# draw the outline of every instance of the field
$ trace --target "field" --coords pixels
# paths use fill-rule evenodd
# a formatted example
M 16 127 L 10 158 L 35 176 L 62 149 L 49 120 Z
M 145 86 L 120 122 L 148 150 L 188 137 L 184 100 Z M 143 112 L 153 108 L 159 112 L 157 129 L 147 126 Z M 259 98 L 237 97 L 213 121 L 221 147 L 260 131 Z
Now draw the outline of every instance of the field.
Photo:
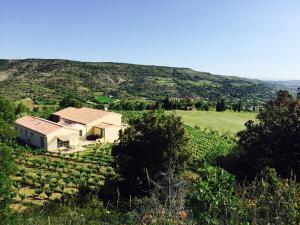
M 177 110 L 175 111 L 167 111 L 167 113 L 174 113 L 179 116 L 181 116 L 185 124 L 193 127 L 197 125 L 201 128 L 210 128 L 221 133 L 228 133 L 226 132 L 235 133 L 244 128 L 244 123 L 249 120 L 254 120 L 257 113 L 249 112 L 242 112 L 238 113 L 238 112 L 227 111 L 223 112 L 205 111 L 187 111 Z
M 83 152 L 71 154 L 64 154 L 45 152 L 26 152 L 22 154 L 16 154 L 15 159 L 17 167 L 17 174 L 12 178 L 14 181 L 14 187 L 17 194 L 14 200 L 13 209 L 17 211 L 21 211 L 25 210 L 29 207 L 36 205 L 42 205 L 50 201 L 60 201 L 64 199 L 69 198 L 77 194 L 79 186 L 84 184 L 85 185 L 92 189 L 99 189 L 104 184 L 105 176 L 114 176 L 114 171 L 110 165 L 112 161 L 110 153 L 111 146 L 107 145 L 103 146 L 99 146 L 95 146 L 89 147 Z
M 114 101 L 115 100 L 111 98 L 106 96 L 100 95 L 99 96 L 95 96 L 96 101 L 102 104 L 110 103 Z

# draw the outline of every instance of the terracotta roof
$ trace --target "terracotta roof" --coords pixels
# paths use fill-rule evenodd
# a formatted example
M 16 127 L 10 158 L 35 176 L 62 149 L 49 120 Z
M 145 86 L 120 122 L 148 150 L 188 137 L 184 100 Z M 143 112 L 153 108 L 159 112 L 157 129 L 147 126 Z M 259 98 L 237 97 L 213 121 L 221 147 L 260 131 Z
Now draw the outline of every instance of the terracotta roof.
M 16 124 L 17 124 L 30 129 L 39 133 L 46 135 L 52 132 L 61 128 L 62 128 L 62 126 L 55 123 L 54 122 L 39 118 L 31 116 L 25 116 L 16 120 Z
M 55 115 L 59 116 L 62 118 L 84 124 L 87 124 L 95 120 L 107 115 L 111 113 L 103 110 L 94 109 L 85 107 L 79 108 L 68 107 L 52 114 Z

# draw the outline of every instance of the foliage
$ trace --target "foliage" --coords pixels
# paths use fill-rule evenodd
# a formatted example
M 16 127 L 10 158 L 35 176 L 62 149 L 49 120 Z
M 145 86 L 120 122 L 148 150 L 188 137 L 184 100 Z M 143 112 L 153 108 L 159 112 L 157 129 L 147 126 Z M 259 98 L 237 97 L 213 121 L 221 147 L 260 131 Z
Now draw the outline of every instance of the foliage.
M 0 97 L 0 142 L 5 143 L 11 145 L 13 141 L 14 143 L 15 137 L 15 131 L 13 128 L 13 123 L 15 120 L 15 107 L 12 101 L 3 97 Z
M 177 174 L 183 169 L 190 158 L 191 155 L 189 151 L 186 147 L 188 141 L 185 135 L 185 130 L 180 118 L 173 115 L 158 115 L 153 112 L 143 114 L 143 118 L 133 119 L 129 120 L 129 126 L 125 130 L 120 132 L 119 141 L 114 144 L 112 150 L 112 154 L 115 159 L 115 168 L 117 172 L 119 172 L 125 183 L 125 193 L 140 194 L 147 191 L 149 187 L 149 177 L 155 181 L 156 181 L 161 173 L 173 167 Z
M 288 92 L 284 91 L 279 91 L 276 99 L 267 103 L 257 116 L 258 122 L 257 124 L 252 121 L 246 122 L 246 130 L 237 133 L 239 138 L 238 143 L 239 148 L 236 155 L 231 156 L 226 164 L 226 159 L 222 160 L 225 162 L 225 167 L 240 177 L 254 178 L 258 172 L 267 167 L 275 168 L 278 173 L 283 176 L 288 177 L 293 170 L 297 177 L 300 177 L 300 170 L 299 166 L 300 158 L 299 152 L 300 140 L 300 100 L 294 100 Z
M 12 202 L 13 195 L 12 186 L 12 182 L 10 178 L 14 171 L 14 164 L 12 156 L 12 150 L 7 146 L 3 144 L 0 144 L 0 223 L 3 224 L 10 224 L 12 223 L 12 219 L 10 211 L 10 205 Z
M 0 96 L 0 119 L 4 121 L 9 124 L 12 124 L 15 120 L 15 107 L 13 103 L 14 102 L 12 102 L 6 98 Z
M 147 100 L 121 100 L 123 101 L 113 102 L 109 105 L 109 109 L 111 110 L 122 111 L 136 111 L 151 110 L 155 110 L 159 109 L 159 105 L 158 107 L 157 102 Z
M 17 115 L 21 115 L 22 113 L 29 112 L 29 110 L 21 101 L 17 106 L 15 110 L 15 114 Z
M 71 97 L 71 96 L 67 96 L 63 98 L 60 102 L 60 107 L 63 108 L 70 107 L 81 108 L 83 106 L 82 102 L 81 102 L 77 99 Z
M 224 221 L 230 221 L 230 217 L 233 211 L 236 210 L 237 202 L 237 198 L 235 195 L 235 179 L 233 176 L 222 169 L 208 166 L 201 170 L 199 179 L 195 182 L 193 190 L 189 198 L 189 205 L 192 211 L 193 215 L 199 224 L 220 224 Z
M 136 216 L 138 224 L 167 224 L 171 225 L 184 224 L 195 224 L 191 216 L 191 212 L 186 209 L 186 202 L 187 196 L 190 190 L 190 183 L 185 179 L 176 175 L 173 170 L 165 172 L 161 175 L 161 179 L 156 182 L 151 181 L 154 185 L 153 189 L 148 196 L 140 199 L 134 198 L 132 202 L 132 210 Z
M 66 204 L 52 203 L 46 206 L 41 207 L 37 207 L 31 210 L 18 215 L 17 217 L 20 222 L 15 224 L 25 225 L 29 224 L 34 225 L 39 225 L 58 224 L 65 225 L 70 224 L 74 225 L 97 224 L 111 225 L 128 224 L 126 225 L 136 224 L 135 216 L 131 213 L 122 213 L 110 208 L 105 208 L 102 202 L 95 198 L 92 198 L 89 202 L 82 204 L 78 205 L 76 201 L 70 201 Z
M 99 96 L 95 96 L 95 100 L 100 103 L 103 104 L 105 104 L 110 103 L 114 101 L 112 98 L 106 96 L 100 95 Z
M 225 101 L 222 97 L 221 101 L 219 98 L 216 104 L 216 111 L 219 112 L 224 112 L 226 109 Z
M 203 130 L 199 128 L 194 128 L 187 126 L 185 128 L 187 135 L 189 139 L 188 147 L 192 152 L 193 159 L 195 162 L 208 163 L 214 163 L 216 158 L 219 156 L 228 154 L 233 146 L 235 142 L 234 138 L 228 135 L 221 136 L 217 132 L 207 129 L 208 130 Z
M 16 137 L 15 131 L 12 126 L 11 124 L 8 124 L 4 121 L 0 119 L 0 142 L 4 143 L 9 144 L 15 141 L 15 137 Z
M 52 114 L 57 111 L 58 107 L 59 106 L 50 106 L 46 105 L 40 108 L 41 107 L 35 107 L 33 111 L 33 112 L 30 113 L 30 115 L 47 119 L 49 119 L 51 115 Z
M 195 71 L 185 68 L 137 65 L 131 64 L 113 63 L 81 62 L 65 60 L 47 59 L 27 59 L 25 60 L 17 60 L 5 61 L 5 66 L 0 67 L 0 71 L 5 74 L 9 75 L 8 78 L 0 83 L 0 93 L 8 97 L 10 96 L 16 100 L 30 97 L 34 100 L 42 98 L 58 100 L 63 96 L 81 96 L 82 100 L 87 101 L 95 101 L 94 95 L 100 91 L 107 95 L 111 95 L 118 99 L 138 98 L 143 97 L 154 100 L 159 100 L 167 96 L 176 97 L 201 97 L 215 102 L 220 95 L 230 102 L 235 99 L 242 99 L 251 103 L 253 99 L 261 101 L 267 101 L 274 93 L 273 85 L 265 82 L 234 77 L 220 76 L 208 73 Z M 10 93 L 14 93 L 13 97 Z
M 192 211 L 192 215 L 197 219 L 198 224 L 295 224 L 299 224 L 300 218 L 300 198 L 299 185 L 293 176 L 288 179 L 281 179 L 277 174 L 275 170 L 267 168 L 259 174 L 253 182 L 240 185 L 236 185 L 234 177 L 222 169 L 209 166 L 200 170 L 200 178 L 195 182 L 193 190 L 190 195 L 189 206 Z
M 296 179 L 293 176 L 288 179 L 282 179 L 279 177 L 274 169 L 267 168 L 261 172 L 257 179 L 250 184 L 237 189 L 238 196 L 239 198 L 238 213 L 235 217 L 235 224 L 292 224 L 297 225 L 300 221 L 300 199 L 299 184 L 296 183 Z

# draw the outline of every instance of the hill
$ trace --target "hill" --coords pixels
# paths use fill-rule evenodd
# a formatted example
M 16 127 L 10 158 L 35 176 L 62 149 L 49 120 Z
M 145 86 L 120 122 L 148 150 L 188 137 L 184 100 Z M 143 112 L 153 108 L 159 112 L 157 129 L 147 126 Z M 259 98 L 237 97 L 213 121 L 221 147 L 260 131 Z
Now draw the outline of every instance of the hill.
M 269 82 L 280 86 L 283 87 L 281 88 L 289 91 L 293 94 L 296 95 L 297 92 L 299 87 L 300 87 L 300 80 L 285 80 L 281 81 L 271 81 Z
M 83 62 L 66 60 L 48 59 L 26 59 L 22 60 L 0 60 L 0 94 L 7 96 L 15 100 L 29 97 L 35 100 L 40 99 L 58 99 L 62 96 L 72 94 L 78 98 L 86 100 L 92 100 L 96 94 L 110 95 L 118 99 L 129 98 L 142 98 L 155 99 L 162 98 L 166 96 L 179 97 L 200 97 L 205 99 L 214 100 L 220 97 L 224 97 L 229 101 L 233 101 L 237 99 L 245 99 L 252 102 L 263 102 L 269 99 L 274 93 L 274 85 L 263 81 L 247 79 L 236 77 L 216 75 L 205 72 L 200 72 L 187 68 L 183 68 L 156 66 L 150 66 L 120 63 L 113 63 Z

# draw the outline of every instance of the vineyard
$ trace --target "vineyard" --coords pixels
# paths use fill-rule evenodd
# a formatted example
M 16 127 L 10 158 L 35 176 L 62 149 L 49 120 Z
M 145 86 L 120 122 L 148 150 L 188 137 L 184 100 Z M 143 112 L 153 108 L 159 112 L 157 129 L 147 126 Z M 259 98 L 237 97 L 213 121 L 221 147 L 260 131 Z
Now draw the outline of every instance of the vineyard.
M 15 159 L 17 167 L 17 172 L 13 178 L 16 194 L 14 201 L 13 208 L 18 211 L 22 211 L 31 206 L 42 205 L 50 201 L 61 201 L 77 194 L 80 185 L 85 185 L 94 190 L 99 189 L 104 183 L 105 177 L 110 176 L 114 176 L 115 174 L 111 166 L 112 159 L 110 154 L 111 146 L 107 145 L 103 146 L 96 145 L 92 147 L 88 147 L 84 152 L 70 154 L 66 154 L 45 152 L 28 152 L 21 154 L 15 155 Z
M 186 133 L 189 138 L 188 148 L 192 150 L 193 158 L 194 161 L 198 161 L 203 162 L 212 163 L 214 159 L 218 156 L 222 155 L 226 155 L 232 148 L 235 142 L 235 138 L 233 136 L 225 135 L 219 135 L 218 132 L 208 129 L 193 128 L 189 126 L 185 126 Z
M 17 211 L 23 211 L 32 206 L 43 205 L 54 200 L 60 202 L 73 197 L 78 193 L 79 189 L 82 185 L 89 187 L 92 190 L 99 190 L 103 185 L 106 177 L 114 177 L 115 173 L 112 167 L 111 145 L 95 145 L 87 147 L 84 152 L 80 152 L 68 154 L 33 151 L 24 151 L 24 153 L 15 153 L 15 159 L 17 167 L 17 171 L 13 177 L 15 193 L 13 208 Z M 188 148 L 192 150 L 193 160 L 199 167 L 199 163 L 212 163 L 217 156 L 227 154 L 235 143 L 235 138 L 227 135 L 220 136 L 217 132 L 207 129 L 194 128 L 185 125 L 186 133 L 189 139 Z M 125 120 L 141 117 L 143 112 L 131 112 L 125 115 Z

